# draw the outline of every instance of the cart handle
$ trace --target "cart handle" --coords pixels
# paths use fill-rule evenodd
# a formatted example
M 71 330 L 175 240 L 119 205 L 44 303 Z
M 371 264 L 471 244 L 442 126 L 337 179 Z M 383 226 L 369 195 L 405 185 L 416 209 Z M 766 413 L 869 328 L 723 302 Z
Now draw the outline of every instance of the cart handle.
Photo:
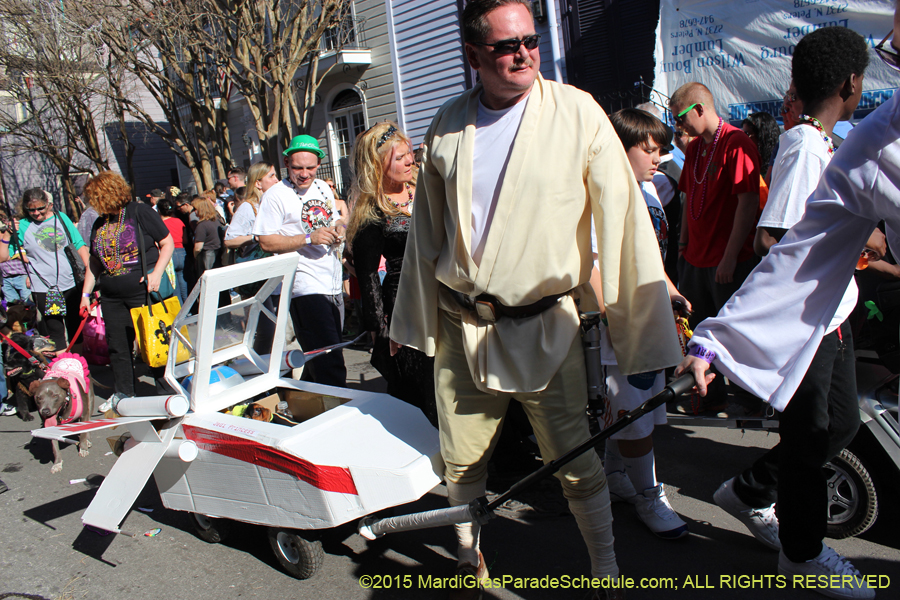
M 610 426 L 563 455 L 551 461 L 513 485 L 509 490 L 488 503 L 485 497 L 475 499 L 467 505 L 453 507 L 397 517 L 391 517 L 383 519 L 367 518 L 361 521 L 358 528 L 360 534 L 371 540 L 390 532 L 429 528 L 454 523 L 472 522 L 485 523 L 494 516 L 494 510 L 511 498 L 531 487 L 539 481 L 551 475 L 585 452 L 592 449 L 612 435 L 661 405 L 690 390 L 696 384 L 692 374 L 685 374 L 670 383 L 658 394 L 646 401 L 640 406 L 624 415 Z

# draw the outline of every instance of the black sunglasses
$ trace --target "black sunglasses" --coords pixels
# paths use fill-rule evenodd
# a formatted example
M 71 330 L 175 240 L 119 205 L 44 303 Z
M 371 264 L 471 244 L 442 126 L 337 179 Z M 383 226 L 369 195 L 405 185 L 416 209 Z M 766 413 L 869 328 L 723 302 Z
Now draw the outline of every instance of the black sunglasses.
M 25 208 L 25 212 L 31 213 L 35 213 L 42 212 L 48 208 L 47 204 L 44 205 L 39 207 Z
M 501 55 L 509 55 L 517 53 L 521 45 L 530 51 L 536 49 L 540 43 L 541 35 L 535 34 L 521 39 L 514 39 L 502 40 L 495 43 L 471 42 L 475 45 L 485 46 L 493 48 L 494 53 Z
M 885 43 L 893 35 L 893 28 L 882 41 L 874 48 L 876 52 L 883 61 L 891 67 L 900 71 L 900 55 L 888 46 L 889 47 L 885 47 Z

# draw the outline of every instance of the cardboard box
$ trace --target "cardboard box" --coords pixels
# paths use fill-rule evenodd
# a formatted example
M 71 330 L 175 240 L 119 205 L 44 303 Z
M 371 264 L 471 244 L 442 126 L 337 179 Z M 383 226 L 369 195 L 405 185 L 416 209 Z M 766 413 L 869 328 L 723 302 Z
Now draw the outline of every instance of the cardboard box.
M 336 407 L 349 402 L 350 399 L 336 396 L 298 390 L 279 389 L 280 398 L 286 401 L 295 421 L 301 423 Z

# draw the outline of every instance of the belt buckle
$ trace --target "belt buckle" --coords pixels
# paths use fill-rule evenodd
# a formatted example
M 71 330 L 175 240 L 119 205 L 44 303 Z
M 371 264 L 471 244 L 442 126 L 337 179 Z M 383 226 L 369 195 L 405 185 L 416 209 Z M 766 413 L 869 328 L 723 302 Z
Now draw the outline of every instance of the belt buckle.
M 490 322 L 496 322 L 497 318 L 493 304 L 491 302 L 482 300 L 475 300 L 475 310 L 479 317 L 484 320 Z

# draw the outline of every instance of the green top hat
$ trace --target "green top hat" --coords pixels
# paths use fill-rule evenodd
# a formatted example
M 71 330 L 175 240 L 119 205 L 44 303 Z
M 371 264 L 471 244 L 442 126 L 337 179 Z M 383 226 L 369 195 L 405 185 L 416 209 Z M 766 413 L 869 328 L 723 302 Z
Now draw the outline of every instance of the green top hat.
M 314 154 L 321 160 L 325 154 L 321 149 L 316 138 L 308 135 L 299 135 L 292 138 L 290 145 L 283 153 L 284 156 L 288 156 L 299 151 L 306 151 Z

